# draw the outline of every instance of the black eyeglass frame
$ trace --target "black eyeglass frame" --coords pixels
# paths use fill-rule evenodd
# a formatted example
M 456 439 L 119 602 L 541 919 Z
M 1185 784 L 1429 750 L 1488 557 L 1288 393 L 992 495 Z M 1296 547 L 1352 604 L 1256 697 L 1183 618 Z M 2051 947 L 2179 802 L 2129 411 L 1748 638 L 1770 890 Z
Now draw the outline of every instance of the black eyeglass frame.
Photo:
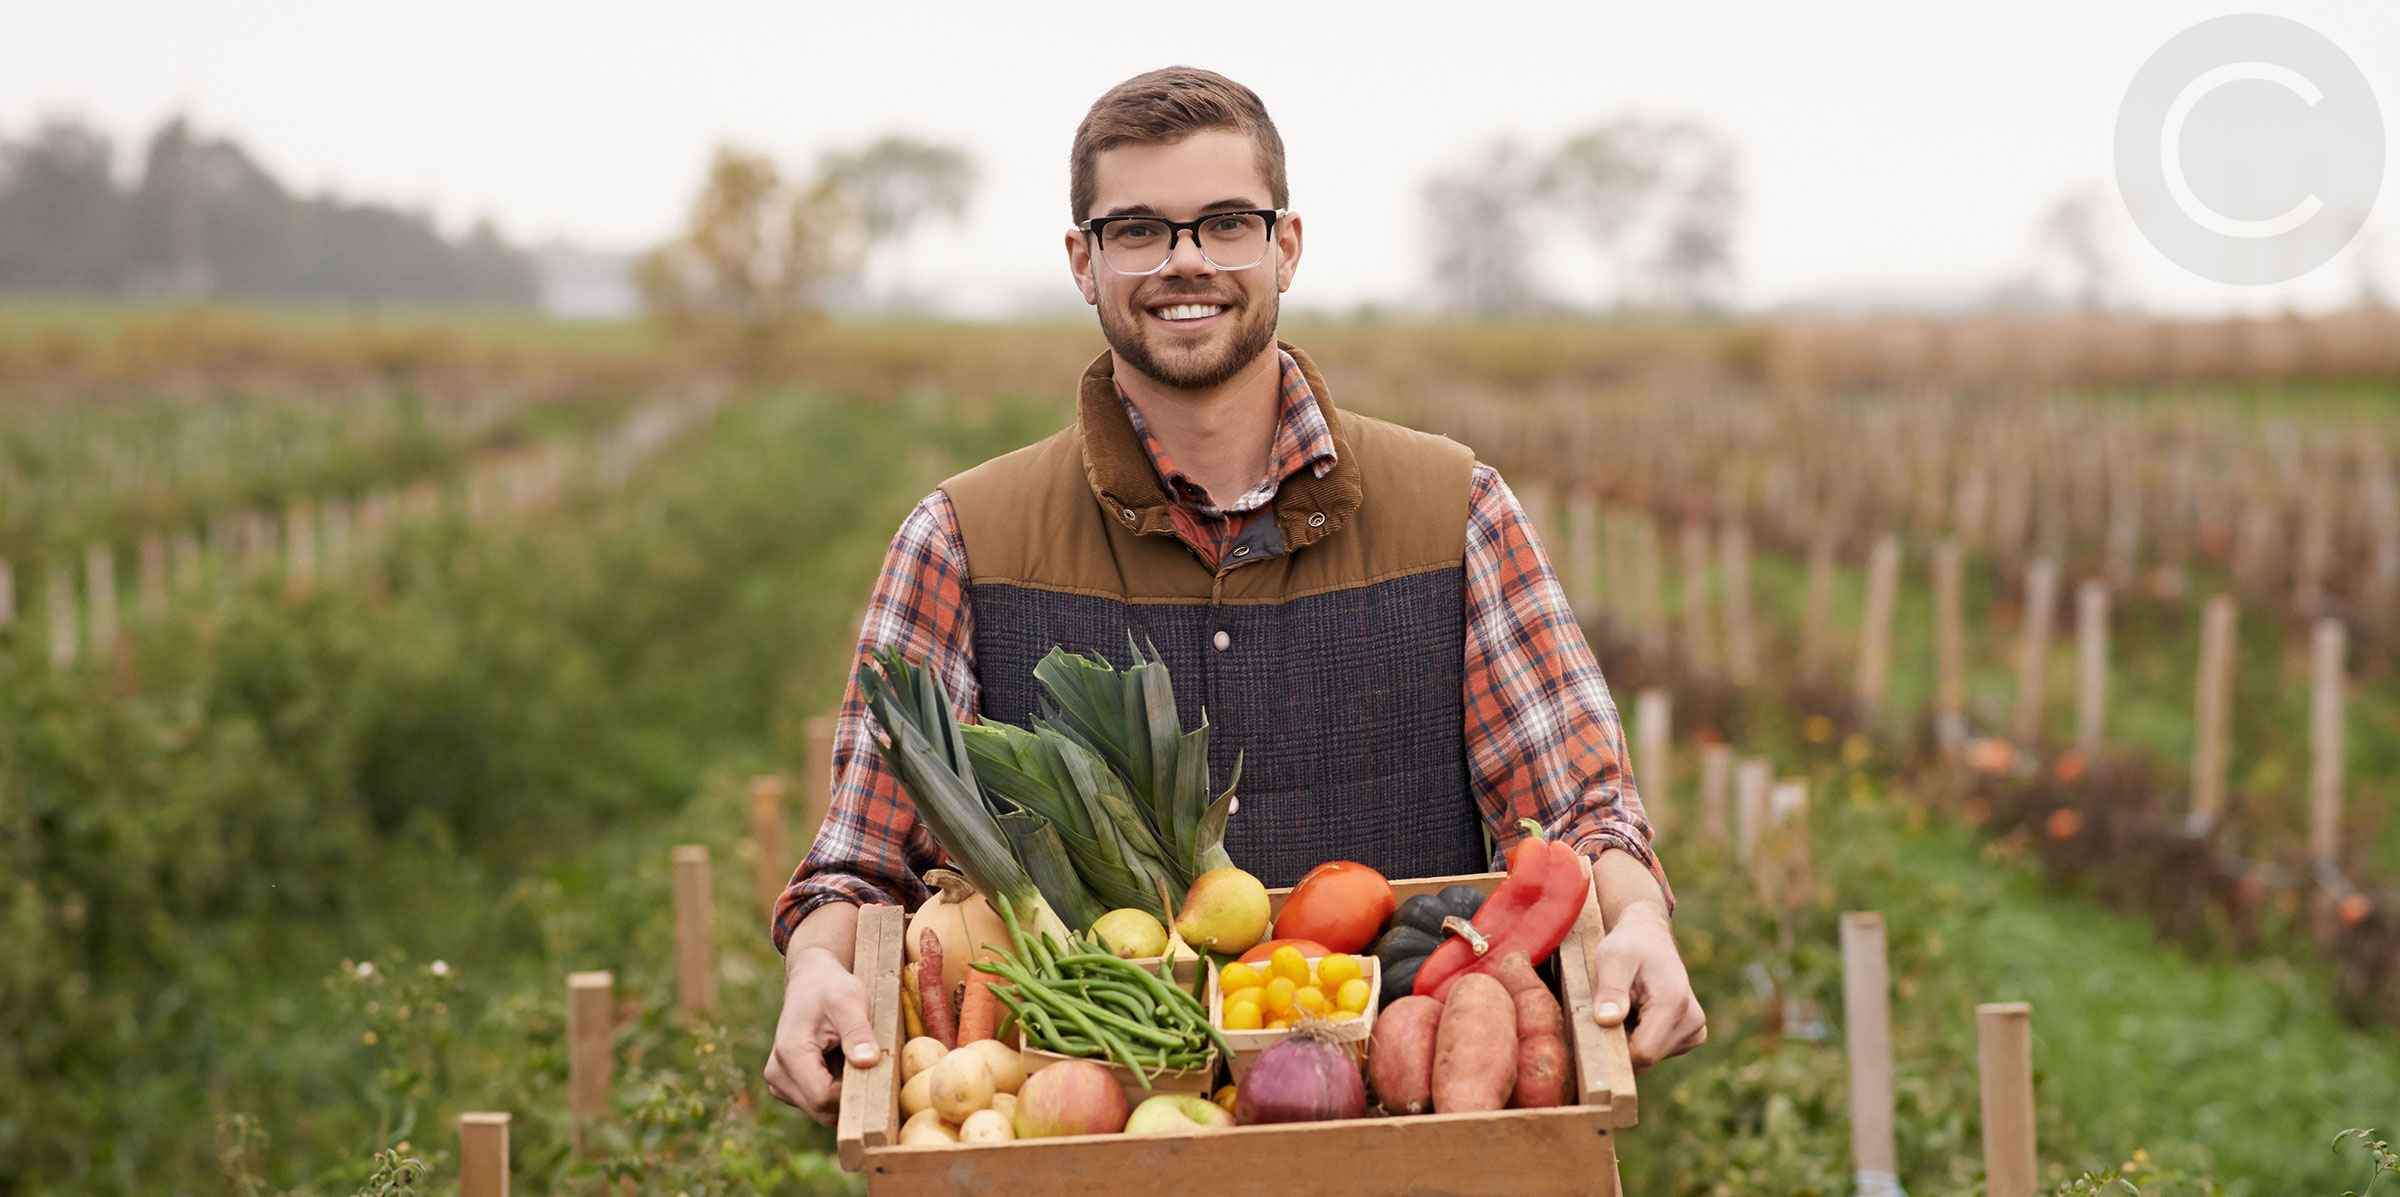
M 1211 220 L 1229 216 L 1253 215 L 1266 218 L 1266 240 L 1271 246 L 1279 220 L 1289 213 L 1288 209 L 1221 209 L 1205 213 L 1190 221 L 1175 221 L 1160 216 L 1135 213 L 1086 219 L 1079 227 L 1094 241 L 1094 252 L 1104 264 L 1107 260 L 1101 233 L 1111 223 L 1140 220 L 1164 225 L 1170 229 L 1169 243 L 1157 267 L 1141 272 L 1126 271 L 1110 264 L 1112 272 L 1130 277 L 1144 277 L 1159 273 L 1171 262 L 1182 234 L 1188 230 L 1205 262 L 1217 270 L 1229 272 L 1254 268 L 1264 262 L 1266 255 L 1263 250 L 1258 261 L 1236 267 L 1223 266 L 1209 256 L 1199 226 Z

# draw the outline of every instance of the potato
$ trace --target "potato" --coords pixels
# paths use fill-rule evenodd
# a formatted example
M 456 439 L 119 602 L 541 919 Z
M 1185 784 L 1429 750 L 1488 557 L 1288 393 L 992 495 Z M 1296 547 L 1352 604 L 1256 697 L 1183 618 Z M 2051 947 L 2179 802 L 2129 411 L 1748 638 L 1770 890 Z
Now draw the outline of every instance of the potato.
M 1431 1109 L 1436 1033 L 1442 1013 L 1442 1002 L 1430 997 L 1413 995 L 1397 999 L 1380 1014 L 1372 1030 L 1368 1055 L 1370 1079 L 1377 1099 L 1388 1114 L 1422 1114 Z
M 1015 1094 L 1020 1088 L 1026 1076 L 1022 1055 L 1014 1045 L 994 1039 L 985 1039 L 966 1046 L 982 1055 L 990 1069 L 995 1092 L 1001 1094 Z
M 959 1134 L 941 1119 L 936 1111 L 929 1108 L 910 1116 L 901 1129 L 898 1142 L 902 1146 L 949 1145 L 959 1143 Z
M 899 1099 L 901 1111 L 904 1117 L 912 1117 L 918 1113 L 932 1108 L 932 1069 L 927 1069 L 903 1083 Z
M 1443 1006 L 1437 1030 L 1432 1083 L 1433 1106 L 1436 1112 L 1490 1111 L 1505 1108 L 1513 1091 L 1518 1054 L 1514 1001 L 1502 982 L 1486 974 L 1470 973 L 1455 981 Z
M 960 1142 L 973 1143 L 1007 1142 L 1014 1139 L 1013 1116 L 1004 1116 L 998 1110 L 986 1109 L 970 1115 L 961 1126 L 958 1135 Z
M 909 1040 L 902 1049 L 900 1060 L 900 1074 L 903 1084 L 934 1066 L 948 1051 L 940 1041 L 929 1036 L 919 1036 Z
M 1012 1128 L 1012 1138 L 1018 1099 L 1015 1094 L 1006 1092 L 996 1092 L 989 1107 L 993 1111 L 1001 1114 L 1008 1120 Z
M 988 1107 L 995 1092 L 992 1071 L 983 1053 L 970 1046 L 952 1050 L 926 1074 L 930 1079 L 932 1108 L 953 1125 L 962 1124 L 969 1115 Z

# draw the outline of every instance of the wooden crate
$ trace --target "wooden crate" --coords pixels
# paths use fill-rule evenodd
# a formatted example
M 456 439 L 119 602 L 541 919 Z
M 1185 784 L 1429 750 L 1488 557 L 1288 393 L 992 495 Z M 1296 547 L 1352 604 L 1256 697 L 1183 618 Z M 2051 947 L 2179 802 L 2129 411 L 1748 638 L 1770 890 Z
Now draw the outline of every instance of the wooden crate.
M 1586 946 L 1606 930 L 1595 895 L 1587 894 L 1584 910 L 1558 953 L 1563 1005 L 1580 1104 L 1550 1109 L 1441 1114 L 1219 1129 L 1158 1136 L 1094 1135 L 980 1145 L 898 1147 L 899 974 L 904 913 L 892 905 L 862 908 L 853 967 L 868 983 L 871 1023 L 884 1054 L 871 1070 L 845 1066 L 837 1133 L 839 1157 L 846 1169 L 865 1172 L 870 1194 L 1028 1192 L 1061 1186 L 1122 1187 L 1129 1178 L 1190 1178 L 1222 1197 L 1288 1193 L 1290 1176 L 1343 1175 L 1345 1192 L 1359 1194 L 1578 1194 L 1611 1197 L 1619 1192 L 1614 1136 L 1637 1122 L 1637 1097 L 1625 1033 L 1593 1024 Z M 1395 882 L 1402 899 L 1464 882 L 1490 892 L 1503 877 L 1499 873 Z M 1287 890 L 1270 890 L 1278 913 Z

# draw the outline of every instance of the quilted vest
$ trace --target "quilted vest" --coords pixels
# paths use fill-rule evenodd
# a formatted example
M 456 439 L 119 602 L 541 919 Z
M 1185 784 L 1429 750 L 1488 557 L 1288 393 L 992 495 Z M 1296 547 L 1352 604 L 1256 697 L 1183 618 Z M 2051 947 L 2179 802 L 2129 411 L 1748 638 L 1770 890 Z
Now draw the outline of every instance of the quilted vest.
M 1284 344 L 1300 366 L 1333 436 L 1337 461 L 1322 479 L 1304 471 L 1282 483 L 1269 518 L 1257 518 L 1213 572 L 1171 533 L 1167 496 L 1127 417 L 1105 352 L 1082 375 L 1076 422 L 1049 438 L 966 471 L 944 482 L 965 545 L 981 718 L 1027 724 L 1039 708 L 1033 666 L 1055 645 L 1127 664 L 1128 634 L 1154 646 L 1170 668 L 1179 716 L 1187 728 L 1209 720 L 1211 780 L 1221 790 L 1241 756 L 1238 804 L 1225 833 L 1230 858 L 1271 886 L 1289 885 L 1317 862 L 1359 860 L 1396 879 L 1482 871 L 1489 864 L 1465 758 L 1462 700 L 1464 583 L 1462 564 L 1473 454 L 1451 440 L 1334 408 L 1330 390 L 1304 353 Z

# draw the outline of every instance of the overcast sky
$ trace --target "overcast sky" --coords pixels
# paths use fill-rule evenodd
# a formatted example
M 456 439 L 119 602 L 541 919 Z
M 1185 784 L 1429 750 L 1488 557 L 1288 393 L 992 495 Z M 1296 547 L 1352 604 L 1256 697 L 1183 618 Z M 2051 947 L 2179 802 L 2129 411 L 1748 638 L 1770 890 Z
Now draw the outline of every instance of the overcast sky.
M 1009 4 L 607 3 L 303 0 L 82 0 L 18 7 L 0 44 L 0 133 L 20 134 L 43 112 L 78 112 L 130 143 L 176 111 L 238 138 L 289 184 L 432 207 L 451 228 L 489 212 L 511 236 L 637 249 L 672 229 L 715 141 L 730 138 L 804 165 L 819 151 L 902 130 L 967 146 L 985 171 L 969 223 L 925 236 L 891 269 L 967 313 L 1073 296 L 1061 262 L 1068 143 L 1096 95 L 1129 74 L 1179 61 L 1219 69 L 1262 93 L 1286 141 L 1294 206 L 1308 217 L 1308 253 L 1290 302 L 1332 305 L 1421 298 L 1427 287 L 1417 183 L 1488 136 L 1513 133 L 1538 146 L 1577 126 L 1625 113 L 1699 118 L 1721 127 L 1742 149 L 1748 202 L 1740 240 L 1741 302 L 1756 307 L 1865 288 L 1955 294 L 2020 268 L 2040 212 L 2072 185 L 2108 185 L 2115 108 L 2136 68 L 2176 31 L 2233 8 L 2168 0 L 2018 0 L 2014 3 L 1630 4 Z M 2349 254 L 2290 287 L 2245 290 L 2189 278 L 2140 241 L 2108 190 L 2132 294 L 2151 303 L 2195 311 L 2254 310 L 2347 297 L 2356 271 Z M 2400 37 L 2388 0 L 2255 5 L 2306 22 L 2347 49 L 2381 88 L 2389 129 Z M 2395 212 L 2387 194 L 2370 229 Z

